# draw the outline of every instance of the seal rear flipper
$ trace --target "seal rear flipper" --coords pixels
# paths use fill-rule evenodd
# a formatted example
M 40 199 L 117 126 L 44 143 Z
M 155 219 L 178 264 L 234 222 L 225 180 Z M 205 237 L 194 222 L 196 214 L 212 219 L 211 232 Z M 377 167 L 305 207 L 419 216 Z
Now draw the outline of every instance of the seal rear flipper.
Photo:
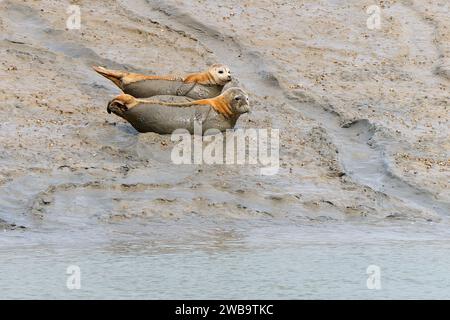
M 107 106 L 107 110 L 108 114 L 113 113 L 119 116 L 123 117 L 123 114 L 131 108 L 135 106 L 140 103 L 135 99 L 135 98 L 130 95 L 125 94 L 121 94 L 115 98 L 110 101 Z
M 100 66 L 93 66 L 93 69 L 98 73 L 110 80 L 115 84 L 121 89 L 123 89 L 123 87 L 122 78 L 128 75 L 128 74 L 129 73 L 120 71 L 107 69 Z

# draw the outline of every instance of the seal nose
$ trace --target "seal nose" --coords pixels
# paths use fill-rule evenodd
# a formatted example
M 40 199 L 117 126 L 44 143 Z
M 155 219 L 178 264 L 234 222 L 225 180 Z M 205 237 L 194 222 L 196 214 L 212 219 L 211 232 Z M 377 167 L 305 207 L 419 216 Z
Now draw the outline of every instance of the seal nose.
M 231 75 L 228 75 L 228 80 L 231 80 Z

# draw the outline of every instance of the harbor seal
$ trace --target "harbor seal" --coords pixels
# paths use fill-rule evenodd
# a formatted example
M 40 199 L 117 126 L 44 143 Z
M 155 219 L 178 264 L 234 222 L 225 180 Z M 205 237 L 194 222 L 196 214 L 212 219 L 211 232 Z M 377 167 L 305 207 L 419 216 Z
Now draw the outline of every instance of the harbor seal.
M 96 72 L 109 79 L 121 89 L 124 93 L 129 94 L 137 98 L 146 98 L 158 95 L 170 95 L 185 96 L 194 99 L 203 99 L 216 97 L 221 94 L 224 86 L 232 80 L 230 69 L 226 66 L 221 64 L 214 64 L 204 72 L 189 74 L 183 77 L 172 76 L 168 75 L 164 76 L 145 75 L 115 70 L 111 70 L 97 66 L 92 67 Z
M 200 100 L 190 101 L 185 97 L 163 96 L 159 96 L 150 100 L 139 99 L 127 94 L 122 94 L 110 101 L 107 107 L 107 111 L 121 117 L 126 120 L 139 132 L 155 132 L 161 134 L 169 134 L 178 129 L 186 129 L 192 134 L 194 134 L 194 122 L 200 122 L 203 134 L 207 129 L 216 129 L 223 131 L 233 128 L 241 115 L 250 111 L 248 100 L 248 96 L 241 88 L 229 88 L 219 96 L 214 98 Z M 221 113 L 227 113 L 227 118 Z M 216 110 L 222 110 L 217 113 Z

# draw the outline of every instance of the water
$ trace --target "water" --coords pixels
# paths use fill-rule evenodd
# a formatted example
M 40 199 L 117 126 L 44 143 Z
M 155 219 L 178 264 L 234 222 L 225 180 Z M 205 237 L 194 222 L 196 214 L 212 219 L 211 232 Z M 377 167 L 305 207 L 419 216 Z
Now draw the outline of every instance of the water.
M 305 226 L 265 227 L 246 231 L 247 236 L 240 239 L 229 239 L 198 243 L 182 243 L 175 245 L 157 245 L 146 242 L 141 236 L 140 241 L 121 241 L 104 243 L 94 248 L 75 243 L 61 243 L 50 245 L 25 245 L 12 251 L 7 246 L 0 249 L 0 298 L 99 299 L 333 299 L 423 299 L 450 298 L 448 266 L 450 262 L 450 236 L 432 224 L 391 227 L 361 225 L 321 224 Z M 79 266 L 81 273 L 81 289 L 69 290 L 66 285 L 68 277 L 66 271 L 69 265 Z M 372 264 L 380 268 L 380 289 L 368 289 L 366 269 Z

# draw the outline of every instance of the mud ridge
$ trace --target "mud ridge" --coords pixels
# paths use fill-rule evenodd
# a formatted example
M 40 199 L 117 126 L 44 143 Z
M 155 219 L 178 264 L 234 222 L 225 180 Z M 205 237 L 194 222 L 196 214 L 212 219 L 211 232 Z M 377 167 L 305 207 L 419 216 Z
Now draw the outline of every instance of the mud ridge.
M 16 28 L 18 39 L 3 38 L 3 40 L 16 44 L 23 45 L 32 46 L 32 44 L 19 38 L 22 37 L 39 40 L 39 45 L 49 51 L 55 53 L 60 53 L 68 57 L 82 60 L 89 69 L 93 65 L 107 65 L 112 68 L 124 69 L 131 71 L 136 71 L 134 67 L 127 64 L 118 63 L 109 59 L 101 57 L 93 50 L 78 43 L 66 40 L 64 31 L 55 29 L 46 21 L 39 17 L 38 11 L 25 5 L 15 4 L 8 12 L 9 16 L 14 18 L 17 21 L 26 21 L 28 24 L 17 24 Z

